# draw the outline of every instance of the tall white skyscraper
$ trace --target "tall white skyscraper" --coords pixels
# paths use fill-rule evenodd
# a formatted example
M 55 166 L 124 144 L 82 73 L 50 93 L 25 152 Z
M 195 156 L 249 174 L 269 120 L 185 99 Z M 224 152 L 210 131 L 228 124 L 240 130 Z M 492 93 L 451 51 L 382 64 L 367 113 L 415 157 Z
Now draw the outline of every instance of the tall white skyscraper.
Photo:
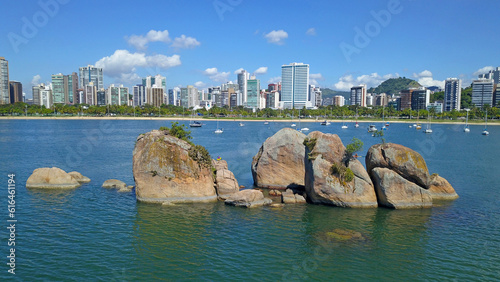
M 495 84 L 499 84 L 500 82 L 500 67 L 498 67 L 494 69 L 489 71 L 490 72 L 483 74 L 481 74 L 477 77 L 480 79 L 493 79 Z
M 303 108 L 304 106 L 309 107 L 311 106 L 311 103 L 308 98 L 309 98 L 309 65 L 301 63 L 290 63 L 292 64 L 282 66 L 281 108 L 290 109 L 294 108 L 299 109 Z
M 4 57 L 0 57 L 0 104 L 9 104 L 10 102 L 9 78 L 9 71 L 8 62 Z
M 99 90 L 104 88 L 103 77 L 103 72 L 102 68 L 98 68 L 93 66 L 94 65 L 89 65 L 86 67 L 80 67 L 79 70 L 79 76 L 80 81 L 79 83 L 79 87 L 86 90 L 86 86 L 91 82 L 93 82 L 93 86 L 95 86 Z
M 359 105 L 362 107 L 366 107 L 366 85 L 360 85 L 358 86 L 354 86 L 351 88 L 350 101 L 350 105 Z
M 461 106 L 461 80 L 457 78 L 449 78 L 445 80 L 444 102 L 444 111 L 460 110 Z
M 242 101 L 243 105 L 246 105 L 247 101 L 247 82 L 250 77 L 250 75 L 246 70 L 242 70 L 238 75 L 237 80 L 238 80 L 239 90 L 241 92 L 242 96 Z

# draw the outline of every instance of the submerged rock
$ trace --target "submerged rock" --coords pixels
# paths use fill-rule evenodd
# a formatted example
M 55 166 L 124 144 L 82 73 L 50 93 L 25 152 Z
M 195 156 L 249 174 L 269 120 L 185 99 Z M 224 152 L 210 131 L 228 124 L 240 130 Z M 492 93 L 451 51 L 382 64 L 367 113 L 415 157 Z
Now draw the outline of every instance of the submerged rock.
M 27 180 L 26 184 L 26 188 L 35 188 L 58 189 L 67 189 L 76 188 L 82 185 L 77 180 L 63 170 L 56 167 L 50 168 L 39 168 L 34 170 L 32 174 Z
M 340 229 L 338 228 L 333 230 L 325 232 L 325 235 L 328 239 L 336 241 L 362 241 L 366 240 L 366 237 L 360 232 L 352 230 L 346 229 Z
M 232 195 L 226 199 L 224 203 L 228 205 L 243 207 L 247 207 L 248 208 L 261 206 L 266 205 L 270 205 L 272 202 L 272 200 L 264 197 L 263 193 L 261 191 L 252 189 L 242 190 Z
M 102 184 L 102 188 L 112 188 L 119 189 L 128 190 L 127 187 L 126 183 L 125 183 L 122 181 L 115 179 L 111 179 L 107 180 Z
M 299 131 L 289 128 L 283 128 L 275 134 L 267 139 L 262 145 L 258 153 L 253 157 L 252 166 L 252 174 L 255 186 L 274 189 L 282 189 L 300 187 L 304 187 L 304 176 L 305 172 L 304 167 L 305 148 L 303 144 L 305 135 Z
M 90 178 L 87 177 L 82 175 L 82 174 L 76 171 L 73 171 L 68 173 L 69 174 L 77 181 L 80 183 L 87 183 L 91 181 Z
M 133 172 L 136 185 L 136 194 L 137 200 L 145 202 L 155 202 L 159 203 L 168 202 L 176 203 L 185 202 L 209 202 L 217 200 L 216 190 L 214 186 L 214 177 L 212 169 L 212 160 L 204 147 L 194 145 L 170 135 L 168 131 L 154 130 L 138 137 L 133 153 Z
M 306 165 L 305 184 L 306 193 L 310 201 L 317 204 L 325 204 L 343 207 L 361 208 L 378 207 L 377 198 L 373 184 L 368 174 L 360 162 L 356 159 L 349 159 L 346 167 L 346 149 L 337 134 L 326 134 L 316 131 L 309 134 L 305 142 L 307 149 Z
M 287 204 L 306 203 L 306 199 L 301 195 L 297 193 L 293 193 L 295 192 L 291 189 L 287 189 L 286 191 L 281 193 L 281 197 L 282 203 Z

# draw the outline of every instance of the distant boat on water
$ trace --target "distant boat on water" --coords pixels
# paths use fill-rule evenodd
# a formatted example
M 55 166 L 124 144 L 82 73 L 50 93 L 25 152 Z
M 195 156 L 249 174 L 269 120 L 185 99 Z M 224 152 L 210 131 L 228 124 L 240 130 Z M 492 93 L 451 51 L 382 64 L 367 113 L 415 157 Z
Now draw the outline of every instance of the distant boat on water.
M 468 117 L 470 109 L 465 109 L 467 113 L 465 125 L 464 130 L 464 132 L 470 132 L 470 129 L 468 123 Z
M 487 131 L 487 110 L 486 108 L 485 121 L 485 127 L 482 133 L 482 135 L 489 135 L 489 131 Z

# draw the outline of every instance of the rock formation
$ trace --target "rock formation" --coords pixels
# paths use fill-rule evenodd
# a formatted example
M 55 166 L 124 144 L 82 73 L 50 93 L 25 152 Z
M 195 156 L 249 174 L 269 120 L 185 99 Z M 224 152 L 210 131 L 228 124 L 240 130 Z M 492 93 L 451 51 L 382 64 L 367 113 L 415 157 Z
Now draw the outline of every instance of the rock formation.
M 295 192 L 291 189 L 287 189 L 284 193 L 283 191 L 281 195 L 282 201 L 282 203 L 286 204 L 305 203 L 306 203 L 306 199 L 301 195 L 297 193 L 293 193 Z
M 253 157 L 252 168 L 251 166 L 254 183 L 256 186 L 264 188 L 282 189 L 300 187 L 304 187 L 304 173 L 305 175 L 304 162 L 305 148 L 303 144 L 305 135 L 302 133 L 290 128 L 283 128 L 275 134 L 267 139 L 262 145 L 258 153 Z
M 223 160 L 212 160 L 212 164 L 216 171 L 215 181 L 216 183 L 216 187 L 217 193 L 219 198 L 224 200 L 231 195 L 239 191 L 239 186 L 237 181 L 234 175 L 228 168 L 227 162 Z
M 225 204 L 235 206 L 245 207 L 249 208 L 254 207 L 266 205 L 270 205 L 272 202 L 272 200 L 264 197 L 263 193 L 261 191 L 253 189 L 248 189 L 246 190 L 242 190 L 229 196 L 225 201 Z
M 136 196 L 139 201 L 160 203 L 167 202 L 175 203 L 186 202 L 208 202 L 217 200 L 216 190 L 214 186 L 214 174 L 212 168 L 212 161 L 206 149 L 170 135 L 168 130 L 154 130 L 145 134 L 141 134 L 138 138 L 133 153 L 133 173 L 136 185 Z
M 402 145 L 387 143 L 389 144 L 377 144 L 372 146 L 368 151 L 366 158 L 366 165 L 368 172 L 374 182 L 378 200 L 380 205 L 397 209 L 408 208 L 432 207 L 432 199 L 456 199 L 458 196 L 450 184 L 443 178 L 435 174 L 431 176 L 424 159 L 420 154 Z
M 28 179 L 26 183 L 26 188 L 36 188 L 59 189 L 67 189 L 76 188 L 81 185 L 77 180 L 63 170 L 56 167 L 50 168 L 39 168 L 34 170 L 32 174 Z
M 124 189 L 128 189 L 126 183 L 123 182 L 119 180 L 115 179 L 108 179 L 110 180 L 106 180 L 102 185 L 102 188 L 113 188 L 121 190 Z
M 305 163 L 305 187 L 308 198 L 312 203 L 333 205 L 343 207 L 378 207 L 377 200 L 373 184 L 368 174 L 360 162 L 356 159 L 346 159 L 346 149 L 339 137 L 335 134 L 325 134 L 318 131 L 309 133 L 305 141 L 307 157 Z
M 91 181 L 90 178 L 87 177 L 82 175 L 82 174 L 76 171 L 73 171 L 68 173 L 70 175 L 77 181 L 80 183 L 87 183 Z

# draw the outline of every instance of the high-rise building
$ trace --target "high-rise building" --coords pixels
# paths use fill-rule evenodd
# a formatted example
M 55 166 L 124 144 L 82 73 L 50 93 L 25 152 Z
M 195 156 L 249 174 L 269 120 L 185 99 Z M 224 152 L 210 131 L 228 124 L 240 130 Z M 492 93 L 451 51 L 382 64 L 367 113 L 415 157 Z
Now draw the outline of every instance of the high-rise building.
M 237 77 L 237 81 L 239 86 L 239 91 L 241 92 L 242 96 L 242 103 L 245 105 L 247 102 L 247 82 L 250 77 L 250 75 L 246 70 L 242 70 L 238 75 Z
M 0 57 L 0 104 L 9 104 L 10 102 L 9 78 L 9 71 L 8 62 L 4 57 Z
M 34 105 L 41 105 L 40 100 L 40 93 L 41 85 L 36 85 L 38 86 L 32 86 L 33 106 Z
M 350 104 L 353 105 L 358 105 L 362 107 L 366 107 L 366 85 L 363 84 L 358 86 L 353 86 L 351 89 L 350 100 Z
M 484 105 L 488 105 L 492 106 L 494 101 L 493 100 L 494 87 L 495 85 L 493 79 L 480 79 L 472 81 L 472 103 L 477 107 L 483 107 Z
M 340 95 L 335 95 L 333 101 L 333 105 L 342 107 L 343 106 L 345 105 L 345 97 Z
M 166 95 L 167 91 L 166 84 L 166 78 L 158 74 L 155 76 L 146 76 L 148 77 L 142 79 L 142 84 L 145 88 L 146 98 L 146 103 L 149 104 L 154 104 L 150 101 L 152 101 L 152 88 L 154 87 L 163 89 L 163 94 L 166 96 L 162 98 L 163 100 L 162 104 L 163 103 L 167 104 L 168 103 L 168 99 Z M 158 94 L 158 92 L 156 89 L 156 94 Z
M 94 86 L 98 89 L 102 89 L 104 88 L 103 77 L 103 72 L 102 68 L 98 68 L 93 66 L 94 65 L 87 65 L 89 66 L 79 68 L 80 87 L 84 89 L 85 89 L 87 85 L 91 82 L 93 82 L 93 86 Z
M 457 78 L 449 78 L 445 80 L 444 99 L 444 111 L 460 110 L 461 106 L 461 80 Z
M 151 102 L 150 104 L 155 107 L 160 107 L 163 103 L 164 105 L 164 88 L 162 87 L 158 87 L 157 85 L 153 85 L 153 86 L 154 87 L 150 88 L 151 98 Z
M 322 92 L 320 88 L 321 87 L 317 87 L 314 85 L 309 85 L 309 99 L 312 103 L 312 106 L 318 107 L 322 105 Z
M 412 89 L 408 89 L 400 91 L 400 101 L 399 106 L 400 110 L 412 109 L 412 94 L 414 90 L 417 90 L 414 88 L 410 88 Z
M 483 74 L 481 74 L 477 77 L 480 79 L 493 79 L 495 84 L 499 84 L 500 82 L 500 67 L 498 67 L 494 69 L 489 71 L 490 72 Z
M 101 89 L 96 92 L 96 100 L 97 106 L 102 106 L 106 105 L 106 101 L 107 91 L 105 89 Z
M 301 63 L 290 63 L 292 64 L 282 66 L 282 77 L 281 100 L 282 107 L 287 109 L 296 108 L 300 109 L 304 107 L 310 107 L 313 105 L 309 99 L 308 91 L 309 83 L 309 65 Z
M 500 107 L 500 84 L 496 84 L 495 90 L 494 93 L 494 106 L 499 107 Z
M 189 85 L 185 88 L 181 88 L 180 91 L 180 106 L 187 108 L 195 107 L 200 105 L 199 97 L 197 88 L 191 85 Z
M 76 94 L 78 86 L 78 80 L 76 72 L 74 72 L 70 75 L 63 75 L 62 73 L 56 74 L 51 76 L 52 80 L 52 87 L 53 103 L 68 104 L 73 104 L 76 99 Z
M 85 100 L 86 104 L 91 105 L 97 105 L 97 88 L 92 81 L 86 85 L 86 86 L 84 90 L 85 96 Z
M 52 91 L 50 87 L 51 86 L 46 86 L 43 84 L 41 84 L 40 87 L 40 96 L 39 101 L 41 106 L 45 106 L 45 108 L 51 108 L 53 104 L 52 97 Z
M 14 81 L 10 81 L 9 83 L 10 99 L 10 103 L 15 104 L 13 103 L 19 102 L 23 102 L 23 96 L 22 85 L 20 82 Z
M 413 91 L 411 97 L 411 109 L 414 110 L 426 110 L 428 105 L 430 102 L 430 90 L 424 87 L 420 87 L 420 88 Z
M 106 99 L 106 104 L 111 105 L 128 105 L 129 99 L 128 91 L 128 87 L 124 87 L 123 85 L 116 86 L 112 83 L 108 88 L 106 92 L 107 92 Z
M 146 101 L 145 89 L 144 85 L 140 84 L 135 85 L 137 86 L 133 86 L 133 94 L 134 106 L 141 106 L 145 105 Z
M 168 92 L 168 104 L 178 106 L 180 105 L 179 99 L 180 97 L 180 88 L 176 87 L 172 89 L 169 89 Z
M 260 101 L 260 80 L 258 79 L 254 76 L 253 76 L 248 80 L 247 81 L 247 100 L 246 107 L 251 108 L 261 108 Z
M 386 93 L 380 93 L 382 94 L 378 94 L 375 96 L 375 100 L 373 104 L 376 106 L 387 106 L 389 101 L 388 96 Z
M 375 104 L 374 97 L 372 94 L 368 93 L 366 95 L 366 104 L 367 108 L 369 106 L 373 106 Z
M 266 98 L 266 108 L 270 108 L 275 109 L 279 107 L 279 92 L 276 90 L 272 90 L 272 91 L 266 93 L 267 97 Z M 275 88 L 277 89 L 277 87 Z

